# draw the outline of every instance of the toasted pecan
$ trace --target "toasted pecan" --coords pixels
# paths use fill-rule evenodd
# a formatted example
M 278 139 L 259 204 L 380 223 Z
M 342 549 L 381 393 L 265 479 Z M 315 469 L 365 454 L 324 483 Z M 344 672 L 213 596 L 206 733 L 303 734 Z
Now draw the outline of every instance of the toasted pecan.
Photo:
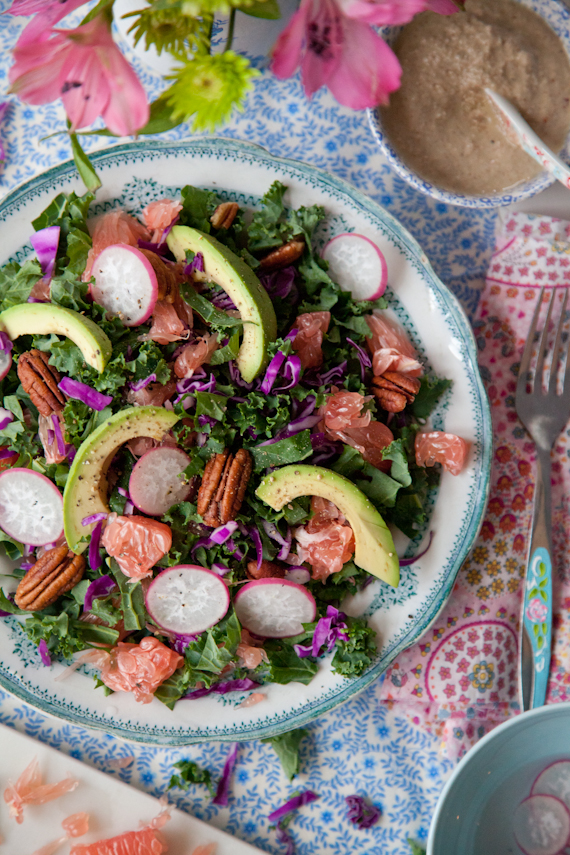
M 303 254 L 305 247 L 305 242 L 303 238 L 296 238 L 273 250 L 260 260 L 259 270 L 263 272 L 268 272 L 288 266 L 298 260 Z
M 229 229 L 238 213 L 239 207 L 237 203 L 229 202 L 224 202 L 217 206 L 210 219 L 211 224 L 217 229 Z
M 258 569 L 257 561 L 253 560 L 247 562 L 246 574 L 250 579 L 255 580 L 265 578 L 283 578 L 286 572 L 286 568 L 281 566 L 274 562 L 267 560 L 262 560 Z
M 48 417 L 54 412 L 62 411 L 66 402 L 66 398 L 58 386 L 61 376 L 57 370 L 49 364 L 49 354 L 33 349 L 20 355 L 17 367 L 17 373 L 22 385 L 41 415 Z
M 381 405 L 386 411 L 394 413 L 400 412 L 405 408 L 408 403 L 412 403 L 420 388 L 421 383 L 419 379 L 406 374 L 394 371 L 386 371 L 383 375 L 374 377 L 372 390 Z
M 234 519 L 240 509 L 252 471 L 252 461 L 250 453 L 244 449 L 239 449 L 235 456 L 225 450 L 213 456 L 206 465 L 198 495 L 197 509 L 206 524 L 215 527 Z
M 82 578 L 85 567 L 85 559 L 80 555 L 75 554 L 68 549 L 67 544 L 47 551 L 30 569 L 19 583 L 15 596 L 16 605 L 21 609 L 31 611 L 40 611 L 55 602 L 60 596 L 73 588 Z

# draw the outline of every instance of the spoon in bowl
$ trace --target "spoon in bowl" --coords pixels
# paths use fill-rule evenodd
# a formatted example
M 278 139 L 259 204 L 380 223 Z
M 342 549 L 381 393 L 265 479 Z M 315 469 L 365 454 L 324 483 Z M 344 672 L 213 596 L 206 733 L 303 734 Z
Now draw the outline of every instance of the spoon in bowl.
M 523 118 L 518 111 L 507 99 L 487 87 L 485 92 L 493 102 L 501 114 L 505 124 L 509 137 L 566 187 L 570 189 L 570 167 L 559 157 L 551 151 Z

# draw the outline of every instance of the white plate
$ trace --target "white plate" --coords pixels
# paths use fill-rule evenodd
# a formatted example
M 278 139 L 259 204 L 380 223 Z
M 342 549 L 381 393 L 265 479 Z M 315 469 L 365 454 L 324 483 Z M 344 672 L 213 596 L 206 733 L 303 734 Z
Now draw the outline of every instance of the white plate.
M 469 324 L 455 298 L 438 280 L 417 243 L 393 217 L 350 185 L 307 164 L 276 158 L 257 146 L 223 138 L 177 142 L 146 141 L 119 146 L 96 154 L 92 158 L 104 184 L 94 207 L 96 213 L 119 204 L 138 214 L 150 200 L 176 194 L 185 183 L 218 189 L 226 198 L 251 207 L 277 178 L 287 185 L 286 203 L 294 207 L 316 203 L 324 205 L 328 218 L 318 237 L 322 245 L 331 235 L 354 230 L 376 242 L 387 258 L 390 307 L 405 325 L 423 359 L 438 375 L 454 381 L 432 418 L 432 427 L 457 433 L 473 443 L 467 467 L 457 478 L 444 472 L 429 524 L 435 534 L 430 551 L 418 562 L 402 569 L 401 585 L 395 591 L 377 580 L 345 608 L 352 614 L 365 612 L 377 633 L 380 648 L 378 658 L 359 679 L 345 679 L 332 673 L 329 659 L 321 662 L 318 674 L 308 686 L 297 684 L 265 686 L 266 700 L 251 708 L 237 708 L 244 695 L 210 696 L 194 701 L 180 701 L 172 712 L 157 701 L 142 707 L 129 695 L 117 693 L 108 698 L 93 688 L 92 680 L 79 671 L 61 683 L 52 680 L 64 666 L 42 667 L 37 652 L 20 630 L 17 619 L 0 620 L 0 685 L 43 712 L 80 725 L 104 729 L 121 737 L 142 742 L 171 745 L 210 740 L 243 740 L 273 735 L 304 724 L 362 690 L 388 667 L 401 650 L 413 643 L 434 620 L 450 594 L 457 572 L 478 533 L 487 501 L 492 445 L 491 420 L 486 396 L 477 368 L 475 343 Z M 30 223 L 59 191 L 81 190 L 73 164 L 67 162 L 24 184 L 0 204 L 3 240 L 0 261 L 24 259 L 30 252 Z
M 1 851 L 15 855 L 25 855 L 63 835 L 61 821 L 74 813 L 85 812 L 90 815 L 89 833 L 71 842 L 79 844 L 87 844 L 137 829 L 142 825 L 146 825 L 162 810 L 159 801 L 102 772 L 96 770 L 6 726 L 0 724 L 0 793 L 4 792 L 9 780 L 15 782 L 30 762 L 36 757 L 45 783 L 54 783 L 70 775 L 80 783 L 75 790 L 46 805 L 24 807 L 24 822 L 19 826 L 14 819 L 9 819 L 8 807 L 1 798 L 0 819 Z M 160 832 L 168 846 L 168 852 L 174 855 L 189 855 L 197 845 L 216 842 L 216 855 L 259 855 L 261 850 L 174 808 L 170 820 Z

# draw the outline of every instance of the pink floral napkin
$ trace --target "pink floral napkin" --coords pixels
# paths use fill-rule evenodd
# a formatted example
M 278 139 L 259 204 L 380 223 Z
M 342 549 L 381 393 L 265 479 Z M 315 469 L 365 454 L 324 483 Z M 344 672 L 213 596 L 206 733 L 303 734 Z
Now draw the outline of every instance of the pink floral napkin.
M 570 222 L 516 212 L 500 221 L 495 249 L 473 326 L 479 351 L 479 365 L 491 404 L 495 442 L 489 506 L 478 540 L 459 573 L 450 600 L 432 628 L 412 647 L 399 656 L 386 674 L 381 697 L 387 702 L 399 701 L 409 719 L 442 738 L 442 748 L 451 758 L 461 757 L 472 744 L 494 726 L 519 711 L 517 665 L 518 634 L 524 570 L 534 487 L 535 447 L 515 413 L 515 388 L 520 359 L 541 286 L 545 288 L 544 303 L 550 299 L 552 289 L 559 289 L 561 301 L 565 288 L 570 287 Z M 570 531 L 570 430 L 567 426 L 557 442 L 553 455 L 552 510 L 554 565 L 554 616 L 553 647 L 548 702 L 570 700 L 570 576 L 568 555 Z M 556 304 L 552 316 L 557 319 L 560 309 Z

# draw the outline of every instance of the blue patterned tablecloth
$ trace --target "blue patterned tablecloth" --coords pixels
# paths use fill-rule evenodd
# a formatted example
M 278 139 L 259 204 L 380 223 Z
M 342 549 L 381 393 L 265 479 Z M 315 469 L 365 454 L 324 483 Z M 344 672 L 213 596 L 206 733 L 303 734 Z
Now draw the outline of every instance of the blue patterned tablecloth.
M 241 744 L 228 808 L 213 807 L 204 787 L 195 787 L 187 794 L 171 790 L 178 806 L 275 855 L 283 851 L 266 816 L 296 788 L 312 788 L 321 798 L 298 813 L 290 828 L 300 854 L 409 855 L 408 836 L 424 843 L 439 792 L 451 770 L 451 763 L 439 756 L 437 741 L 413 726 L 394 709 L 381 704 L 378 683 L 357 698 L 314 722 L 301 747 L 302 775 L 290 785 L 269 745 L 254 742 Z M 275 36 L 278 25 L 238 15 L 237 44 L 262 70 L 243 113 L 236 114 L 222 135 L 250 140 L 279 155 L 308 161 L 353 183 L 393 213 L 418 239 L 439 276 L 458 295 L 469 315 L 474 311 L 492 247 L 495 214 L 454 208 L 417 193 L 391 171 L 376 147 L 364 113 L 353 113 L 339 106 L 324 90 L 308 103 L 297 78 L 281 83 L 263 68 L 267 61 L 258 55 Z M 209 744 L 174 750 L 127 744 L 109 736 L 64 724 L 46 717 L 0 692 L 0 721 L 157 796 L 164 793 L 176 759 L 191 758 L 218 775 L 223 767 L 228 745 Z M 39 172 L 71 156 L 65 135 L 39 140 L 65 126 L 60 106 L 28 107 L 7 96 L 13 102 L 0 132 L 7 159 L 0 176 L 0 196 Z M 344 796 L 354 793 L 366 795 L 385 811 L 379 825 L 361 832 L 347 821 Z M 21 28 L 22 20 L 0 15 L 0 99 L 8 87 L 9 52 Z M 151 96 L 161 89 L 161 78 L 125 46 Z M 86 148 L 91 151 L 108 144 L 106 138 L 86 138 Z M 120 771 L 111 761 L 119 757 L 134 757 L 134 763 Z M 190 135 L 187 125 L 165 135 L 176 140 Z M 0 0 L 2 12 L 11 3 Z

